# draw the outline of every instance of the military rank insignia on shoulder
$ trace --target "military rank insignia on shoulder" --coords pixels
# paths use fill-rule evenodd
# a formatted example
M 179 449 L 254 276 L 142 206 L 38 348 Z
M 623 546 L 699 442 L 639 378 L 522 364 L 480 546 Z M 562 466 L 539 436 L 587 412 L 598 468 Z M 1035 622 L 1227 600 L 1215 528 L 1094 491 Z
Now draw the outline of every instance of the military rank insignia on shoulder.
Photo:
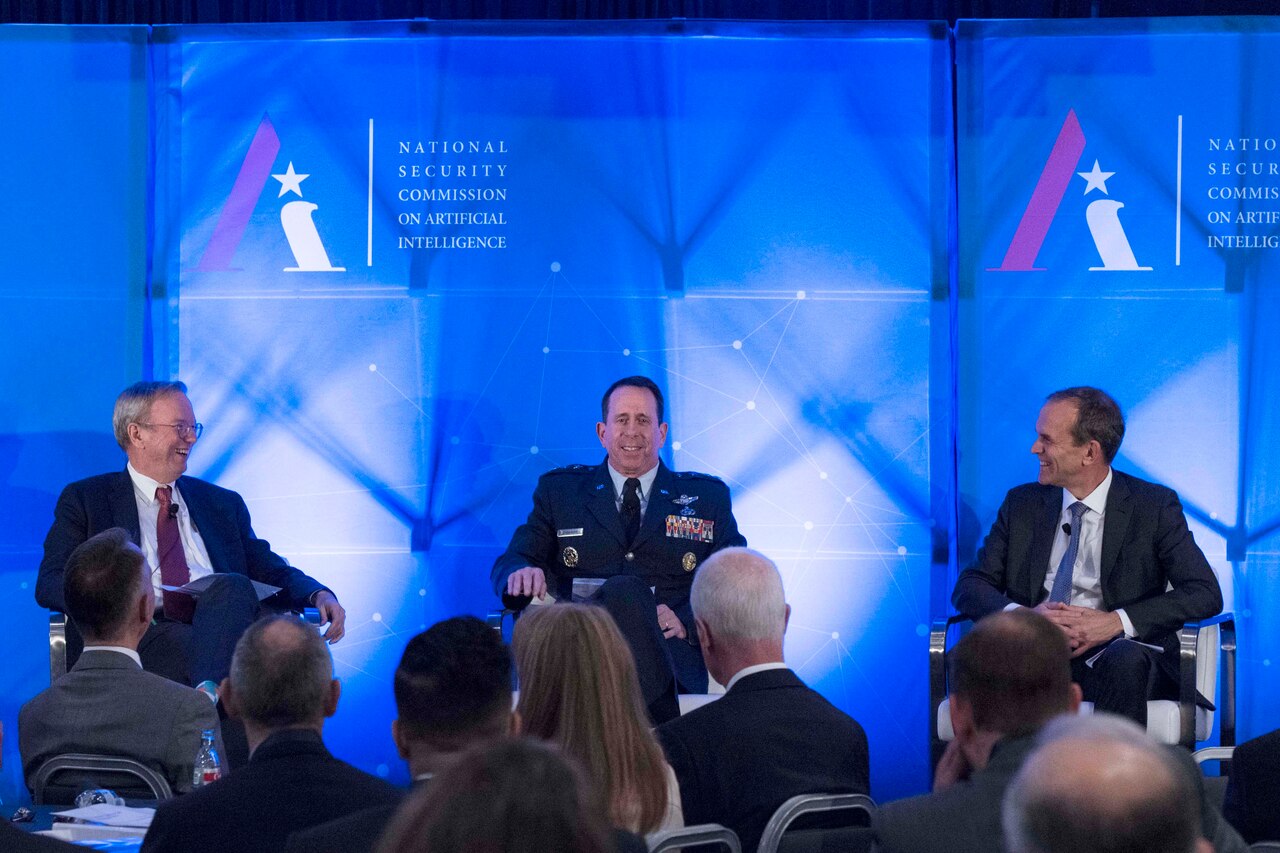
M 682 471 L 680 472 L 675 472 L 677 479 L 698 479 L 707 480 L 723 484 L 723 480 L 717 476 L 705 473 L 692 471 Z
M 579 464 L 571 464 L 564 466 L 558 467 L 545 472 L 542 476 L 562 474 L 582 474 L 594 470 L 594 466 Z

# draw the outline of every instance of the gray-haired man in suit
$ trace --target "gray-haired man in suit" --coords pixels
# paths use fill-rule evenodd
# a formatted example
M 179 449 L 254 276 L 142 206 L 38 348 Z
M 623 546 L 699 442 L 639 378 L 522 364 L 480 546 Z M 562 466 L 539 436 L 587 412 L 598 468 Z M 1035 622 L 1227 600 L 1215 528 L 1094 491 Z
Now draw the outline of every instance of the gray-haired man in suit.
M 122 528 L 112 528 L 88 539 L 73 551 L 66 565 L 63 590 L 68 613 L 85 638 L 85 650 L 72 669 L 20 709 L 19 743 L 25 776 L 29 785 L 36 770 L 48 759 L 61 753 L 88 753 L 133 758 L 159 771 L 176 791 L 191 789 L 193 762 L 200 748 L 202 730 L 213 729 L 218 749 L 222 748 L 216 707 L 198 691 L 143 670 L 136 648 L 151 624 L 155 606 L 154 592 L 142 553 Z

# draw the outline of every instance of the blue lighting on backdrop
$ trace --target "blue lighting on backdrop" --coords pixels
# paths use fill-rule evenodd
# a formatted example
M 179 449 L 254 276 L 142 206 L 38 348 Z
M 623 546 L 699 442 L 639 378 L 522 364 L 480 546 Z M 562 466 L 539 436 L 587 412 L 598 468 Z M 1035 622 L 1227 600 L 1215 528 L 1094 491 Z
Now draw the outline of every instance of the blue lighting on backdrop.
M 781 565 L 793 614 L 786 655 L 799 674 L 868 728 L 875 797 L 884 801 L 927 788 L 926 627 L 1007 488 L 1035 476 L 1027 450 L 1039 401 L 1051 388 L 1088 381 L 1114 390 L 1131 417 L 1120 467 L 1179 488 L 1196 532 L 1241 616 L 1242 734 L 1274 728 L 1275 565 L 1274 397 L 1275 252 L 1210 245 L 1215 237 L 1277 233 L 1219 221 L 1219 213 L 1264 212 L 1277 203 L 1211 201 L 1213 187 L 1280 187 L 1280 179 L 1210 175 L 1211 162 L 1280 161 L 1275 152 L 1209 152 L 1210 138 L 1280 137 L 1279 108 L 1247 82 L 1269 77 L 1275 23 L 963 23 L 956 32 L 957 138 L 952 135 L 952 51 L 944 25 L 666 24 L 385 24 L 231 28 L 0 28 L 1 106 L 22 132 L 0 141 L 16 172 L 12 204 L 0 212 L 8 257 L 0 291 L 14 324 L 0 344 L 9 392 L 0 407 L 0 546 L 10 648 L 0 678 L 0 717 L 9 729 L 0 797 L 24 797 L 14 731 L 18 706 L 47 683 L 44 618 L 30 594 L 55 495 L 67 481 L 124 464 L 109 434 L 110 403 L 124 384 L 150 374 L 184 378 L 205 431 L 191 470 L 244 494 L 259 532 L 292 562 L 335 588 L 349 611 L 348 636 L 333 649 L 345 695 L 327 736 L 337 754 L 403 781 L 389 734 L 392 671 L 407 638 L 442 616 L 492 608 L 488 568 L 526 512 L 537 475 L 554 466 L 602 457 L 593 433 L 601 390 L 617 376 L 646 372 L 668 391 L 668 465 L 718 474 L 730 484 L 742 533 Z M 1068 184 L 1061 201 L 1023 225 L 1032 191 L 1047 170 Z M 1057 139 L 1076 159 L 1048 165 Z

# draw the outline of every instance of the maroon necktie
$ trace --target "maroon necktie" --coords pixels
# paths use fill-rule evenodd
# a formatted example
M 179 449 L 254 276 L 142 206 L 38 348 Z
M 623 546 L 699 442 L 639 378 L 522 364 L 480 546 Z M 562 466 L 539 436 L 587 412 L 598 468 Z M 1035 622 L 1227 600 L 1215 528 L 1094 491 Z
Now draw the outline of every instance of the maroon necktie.
M 180 587 L 190 582 L 190 572 L 182 545 L 175 505 L 172 501 L 172 487 L 160 486 L 155 490 L 158 504 L 157 527 L 157 551 L 162 585 Z M 163 608 L 165 616 L 174 621 L 190 623 L 194 610 L 194 599 L 188 594 L 163 591 Z

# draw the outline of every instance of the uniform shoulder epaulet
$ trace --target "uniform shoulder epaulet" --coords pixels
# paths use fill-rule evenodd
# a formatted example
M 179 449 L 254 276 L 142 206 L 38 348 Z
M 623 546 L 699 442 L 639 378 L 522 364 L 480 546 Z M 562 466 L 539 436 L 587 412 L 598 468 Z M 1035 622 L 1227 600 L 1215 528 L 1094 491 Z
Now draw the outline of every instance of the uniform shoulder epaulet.
M 593 471 L 596 466 L 580 464 L 572 464 L 555 468 L 545 472 L 542 476 L 547 476 L 565 474 L 584 474 Z
M 692 471 L 675 472 L 676 479 L 699 479 L 712 481 L 723 484 L 723 480 L 717 476 L 705 473 Z

